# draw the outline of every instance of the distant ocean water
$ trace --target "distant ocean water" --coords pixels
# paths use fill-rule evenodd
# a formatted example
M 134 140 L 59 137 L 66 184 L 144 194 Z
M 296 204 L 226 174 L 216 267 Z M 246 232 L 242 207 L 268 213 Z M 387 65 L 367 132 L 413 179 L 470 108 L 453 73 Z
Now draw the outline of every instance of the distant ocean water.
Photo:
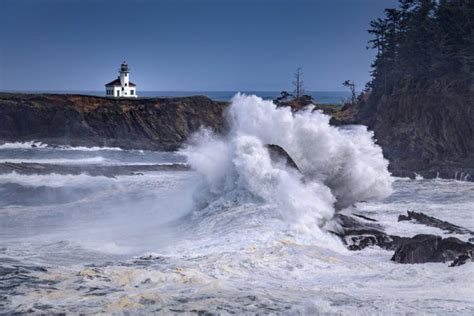
M 280 93 L 280 91 L 138 91 L 139 97 L 178 97 L 198 95 L 204 95 L 216 101 L 228 101 L 238 92 L 249 94 L 253 94 L 263 98 L 264 99 L 275 99 Z M 350 98 L 350 93 L 347 91 L 306 91 L 306 94 L 313 96 L 317 103 L 324 104 L 342 104 L 344 100 Z M 88 95 L 105 96 L 104 91 L 6 91 L 8 92 L 31 93 L 50 93 L 73 94 L 81 94 Z

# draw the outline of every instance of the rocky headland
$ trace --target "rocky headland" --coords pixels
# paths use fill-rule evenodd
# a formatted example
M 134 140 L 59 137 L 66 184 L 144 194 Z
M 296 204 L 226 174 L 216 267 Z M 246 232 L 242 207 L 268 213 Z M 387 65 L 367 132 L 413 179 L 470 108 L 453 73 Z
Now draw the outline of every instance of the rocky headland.
M 384 155 L 390 162 L 389 169 L 394 175 L 404 177 L 413 177 L 418 174 L 426 178 L 433 178 L 437 177 L 473 181 L 474 177 L 474 93 L 468 93 L 461 95 L 442 92 L 419 92 L 411 94 L 402 94 L 396 93 L 388 95 L 371 96 L 366 100 L 362 99 L 356 104 L 346 107 L 340 112 L 335 114 L 332 120 L 332 124 L 363 124 L 373 131 L 378 144 L 383 148 Z
M 0 93 L 0 142 L 15 142 L 38 141 L 53 146 L 89 146 L 120 147 L 126 149 L 144 149 L 169 151 L 178 149 L 188 137 L 202 126 L 221 132 L 225 129 L 223 117 L 223 112 L 227 103 L 214 101 L 204 96 L 198 96 L 174 98 L 158 98 L 116 99 L 103 97 L 80 95 L 54 94 L 26 94 Z
M 413 176 L 415 172 L 426 178 L 440 177 L 474 181 L 474 63 L 472 58 L 474 50 L 474 19 L 474 7 L 472 1 L 407 1 L 400 4 L 399 8 L 386 10 L 384 18 L 372 21 L 369 32 L 373 37 L 369 44 L 378 53 L 372 65 L 372 79 L 359 99 L 345 107 L 343 111 L 336 114 L 333 123 L 338 124 L 365 124 L 374 132 L 378 143 L 382 146 L 385 156 L 390 162 L 390 170 L 397 176 Z

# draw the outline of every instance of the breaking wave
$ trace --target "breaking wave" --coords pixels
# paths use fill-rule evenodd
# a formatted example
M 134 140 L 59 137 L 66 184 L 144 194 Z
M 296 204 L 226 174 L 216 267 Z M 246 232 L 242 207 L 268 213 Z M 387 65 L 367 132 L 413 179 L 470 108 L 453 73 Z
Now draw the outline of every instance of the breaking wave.
M 330 221 L 336 211 L 349 207 L 356 202 L 381 199 L 391 194 L 393 180 L 387 169 L 389 163 L 383 157 L 381 148 L 374 143 L 373 134 L 364 126 L 335 127 L 330 125 L 328 116 L 310 106 L 298 112 L 293 112 L 287 107 L 278 107 L 270 101 L 264 100 L 258 97 L 236 94 L 225 116 L 231 129 L 226 136 L 221 136 L 204 129 L 194 135 L 189 144 L 181 151 L 187 158 L 190 165 L 202 176 L 203 184 L 195 199 L 204 207 L 197 215 L 216 213 L 228 208 L 229 203 L 244 205 L 251 199 L 262 208 L 271 209 L 287 227 L 291 234 L 317 237 L 319 239 L 327 239 L 324 228 Z M 296 163 L 300 171 L 290 167 L 281 161 L 272 160 L 267 148 L 266 144 L 275 144 L 283 147 Z
M 57 150 L 80 151 L 123 151 L 123 149 L 116 147 L 104 147 L 94 146 L 90 147 L 80 146 L 70 146 L 66 145 L 62 146 L 51 146 L 45 143 L 38 141 L 28 141 L 26 142 L 6 142 L 0 145 L 0 150 L 11 149 L 20 149 L 43 148 L 53 148 Z M 142 150 L 137 150 L 140 151 Z
M 46 148 L 48 145 L 41 142 L 34 141 L 31 141 L 27 142 L 18 142 L 6 143 L 0 144 L 0 150 L 9 149 L 20 149 L 39 148 Z
M 0 163 L 35 163 L 42 164 L 40 163 L 49 164 L 69 165 L 78 164 L 82 164 L 80 165 L 89 164 L 103 164 L 109 161 L 101 156 L 94 156 L 96 157 L 70 159 L 64 158 L 53 159 L 49 158 L 37 158 L 39 159 L 31 158 L 26 158 L 0 159 Z

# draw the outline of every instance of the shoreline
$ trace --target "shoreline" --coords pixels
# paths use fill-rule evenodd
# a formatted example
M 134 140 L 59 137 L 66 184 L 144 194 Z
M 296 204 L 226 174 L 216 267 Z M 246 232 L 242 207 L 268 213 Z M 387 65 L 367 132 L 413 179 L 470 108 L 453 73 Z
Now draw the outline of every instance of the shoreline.
M 208 128 L 218 133 L 224 133 L 227 129 L 223 113 L 230 103 L 214 101 L 205 96 L 171 97 L 146 97 L 133 99 L 73 94 L 24 94 L 0 92 L 0 143 L 31 142 L 41 142 L 52 148 L 57 147 L 113 147 L 129 150 L 175 151 L 182 147 L 190 136 L 202 127 Z M 424 163 L 425 159 L 415 157 L 400 159 L 388 153 L 392 152 L 389 141 L 381 144 L 386 158 L 390 161 L 389 170 L 394 176 L 414 178 L 418 175 L 430 179 L 438 177 L 468 181 L 474 181 L 474 166 L 450 159 L 433 162 L 428 165 Z M 323 104 L 319 109 L 335 118 L 344 111 L 328 111 L 328 106 Z M 358 122 L 349 120 L 342 123 L 335 121 L 333 125 L 353 124 Z M 381 135 L 375 134 L 375 138 L 379 139 Z

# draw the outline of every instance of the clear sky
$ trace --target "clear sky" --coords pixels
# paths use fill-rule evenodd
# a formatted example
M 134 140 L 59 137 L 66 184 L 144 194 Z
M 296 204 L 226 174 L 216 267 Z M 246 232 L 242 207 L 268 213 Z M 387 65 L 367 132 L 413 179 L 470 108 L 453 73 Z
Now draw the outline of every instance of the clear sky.
M 291 90 L 292 74 L 297 67 L 303 68 L 306 89 L 315 91 L 341 91 L 341 81 L 351 79 L 361 86 L 367 82 L 374 52 L 367 49 L 369 21 L 382 15 L 384 8 L 396 6 L 396 0 L 156 0 L 0 0 L 0 90 L 103 90 L 103 85 L 116 77 L 119 64 L 125 59 L 132 69 L 131 80 L 137 84 L 139 90 L 261 90 L 270 91 Z

